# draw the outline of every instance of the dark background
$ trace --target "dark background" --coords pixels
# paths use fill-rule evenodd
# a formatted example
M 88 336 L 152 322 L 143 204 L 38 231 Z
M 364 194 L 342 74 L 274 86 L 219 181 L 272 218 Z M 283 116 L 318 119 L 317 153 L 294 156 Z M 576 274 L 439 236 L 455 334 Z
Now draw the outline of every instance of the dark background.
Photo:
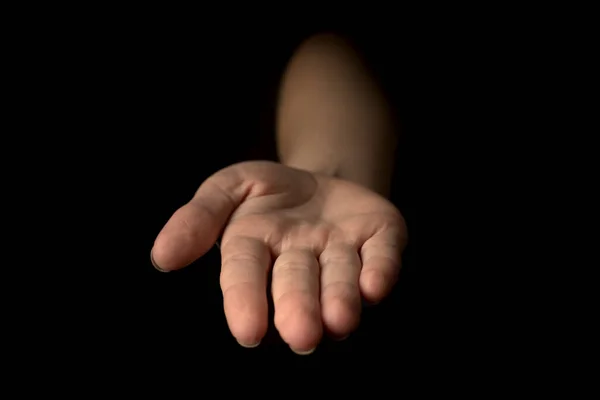
M 79 263 L 68 273 L 70 296 L 65 298 L 67 333 L 56 319 L 51 324 L 63 339 L 80 342 L 82 354 L 98 356 L 113 354 L 120 358 L 151 358 L 174 355 L 214 360 L 263 361 L 273 357 L 302 363 L 365 358 L 390 360 L 418 351 L 417 309 L 420 303 L 416 274 L 416 197 L 414 144 L 419 125 L 414 97 L 416 90 L 411 36 L 402 27 L 402 16 L 392 24 L 365 25 L 339 19 L 261 24 L 236 29 L 140 18 L 94 25 L 78 38 L 68 31 L 68 40 L 55 43 L 56 54 L 67 54 L 69 62 L 58 65 L 69 81 L 68 123 L 69 145 L 79 149 L 70 155 L 81 169 L 69 168 L 70 185 L 75 187 L 73 203 L 80 204 L 77 246 L 71 246 L 71 258 Z M 353 43 L 380 82 L 394 108 L 400 137 L 392 198 L 407 220 L 410 241 L 403 258 L 402 278 L 391 296 L 378 306 L 364 309 L 361 328 L 343 343 L 326 340 L 310 357 L 296 357 L 281 340 L 273 326 L 258 349 L 242 349 L 227 330 L 219 284 L 220 257 L 216 247 L 189 268 L 170 274 L 159 273 L 150 265 L 149 254 L 155 237 L 173 212 L 190 199 L 201 182 L 214 172 L 234 162 L 253 159 L 275 159 L 274 128 L 275 97 L 282 71 L 296 47 L 311 35 L 323 32 L 339 33 Z

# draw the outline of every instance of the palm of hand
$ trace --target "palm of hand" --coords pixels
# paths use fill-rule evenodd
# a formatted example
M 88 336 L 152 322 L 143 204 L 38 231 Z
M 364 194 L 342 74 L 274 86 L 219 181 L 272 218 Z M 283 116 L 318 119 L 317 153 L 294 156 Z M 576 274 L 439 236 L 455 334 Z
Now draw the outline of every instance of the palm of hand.
M 401 215 L 391 203 L 373 192 L 352 183 L 293 169 L 276 163 L 262 162 L 246 162 L 226 168 L 204 182 L 192 201 L 177 211 L 158 236 L 153 251 L 154 258 L 161 268 L 169 270 L 180 268 L 205 253 L 222 230 L 221 252 L 222 256 L 221 282 L 226 316 L 231 332 L 243 346 L 257 345 L 266 332 L 268 323 L 267 290 L 271 290 L 275 311 L 275 325 L 284 341 L 296 352 L 308 352 L 315 348 L 324 330 L 336 337 L 345 337 L 358 326 L 361 307 L 361 295 L 371 302 L 377 302 L 387 295 L 396 279 L 400 264 L 400 253 L 406 238 L 406 229 Z M 271 287 L 267 288 L 269 270 L 273 272 Z

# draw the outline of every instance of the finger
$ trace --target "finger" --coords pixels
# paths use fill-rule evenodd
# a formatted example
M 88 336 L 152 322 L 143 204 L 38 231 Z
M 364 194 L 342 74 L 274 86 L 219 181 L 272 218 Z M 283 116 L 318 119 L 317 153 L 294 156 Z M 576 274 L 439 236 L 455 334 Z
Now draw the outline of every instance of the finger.
M 274 319 L 275 325 L 282 338 L 290 347 L 294 351 L 300 354 L 308 354 L 316 348 L 322 336 L 322 325 L 319 298 L 319 265 L 313 253 L 307 250 L 290 250 L 281 254 L 275 262 L 272 275 L 272 290 L 275 312 Z
M 389 294 L 397 279 L 401 265 L 401 253 L 406 243 L 406 239 L 402 234 L 402 229 L 394 227 L 378 233 L 373 236 L 364 243 L 361 249 L 361 257 L 363 266 L 361 271 L 359 283 L 362 294 L 366 300 L 372 303 L 376 303 L 380 301 Z
M 319 257 L 321 269 L 321 290 L 320 299 L 323 324 L 332 336 L 339 338 L 345 337 L 355 330 L 359 323 L 361 307 L 361 300 L 359 286 L 359 279 L 361 268 L 361 261 L 356 250 L 350 246 L 340 245 L 333 245 L 326 248 Z
M 255 239 L 243 237 L 231 237 L 221 246 L 222 262 L 220 281 L 223 294 L 224 309 L 229 328 L 232 334 L 241 345 L 247 347 L 254 347 L 258 345 L 266 333 L 268 325 L 268 306 L 266 292 L 267 275 L 270 264 L 270 252 L 265 244 Z
M 236 173 L 235 169 L 225 169 L 207 179 L 200 187 L 191 201 L 176 211 L 163 228 L 156 238 L 152 251 L 152 260 L 156 267 L 165 272 L 181 268 L 191 263 L 206 253 L 214 244 L 231 214 L 243 200 L 245 195 L 242 178 Z

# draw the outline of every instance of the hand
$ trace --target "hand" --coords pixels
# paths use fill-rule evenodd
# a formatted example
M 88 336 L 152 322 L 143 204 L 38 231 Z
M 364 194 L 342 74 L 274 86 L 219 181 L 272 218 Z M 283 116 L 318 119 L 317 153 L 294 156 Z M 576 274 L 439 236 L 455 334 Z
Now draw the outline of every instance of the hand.
M 215 243 L 222 232 L 221 246 L 222 265 L 220 282 L 224 299 L 224 309 L 230 330 L 240 344 L 247 347 L 257 346 L 267 331 L 268 323 L 267 280 L 272 269 L 271 289 L 275 308 L 274 323 L 282 338 L 293 351 L 301 354 L 313 351 L 321 339 L 324 330 L 333 337 L 342 338 L 348 335 L 358 326 L 361 309 L 361 294 L 367 301 L 376 303 L 389 293 L 398 276 L 401 252 L 406 242 L 406 228 L 401 214 L 389 201 L 365 188 L 350 182 L 291 168 L 277 163 L 256 161 L 236 164 L 219 171 L 204 182 L 190 202 L 177 210 L 156 238 L 152 253 L 154 265 L 165 272 L 180 269 L 205 254 Z

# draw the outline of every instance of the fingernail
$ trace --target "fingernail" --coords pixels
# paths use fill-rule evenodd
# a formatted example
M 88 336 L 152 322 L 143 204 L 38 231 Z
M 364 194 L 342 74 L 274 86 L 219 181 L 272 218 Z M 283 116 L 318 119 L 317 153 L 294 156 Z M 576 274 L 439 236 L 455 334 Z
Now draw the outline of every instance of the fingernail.
M 339 337 L 333 337 L 333 340 L 336 341 L 343 341 L 347 339 L 350 335 L 345 335 L 347 336 Z
M 165 273 L 170 272 L 165 270 L 164 270 L 159 267 L 156 263 L 153 257 L 153 254 L 151 249 L 150 258 L 151 262 L 153 266 L 157 271 Z
M 365 308 L 377 305 L 380 302 L 370 302 L 363 298 L 362 301 L 362 307 Z
M 314 352 L 316 348 L 311 349 L 306 351 L 296 350 L 292 348 L 291 350 L 295 353 L 299 355 L 305 356 L 303 355 L 309 355 Z
M 249 349 L 258 347 L 260 345 L 261 341 L 258 342 L 254 344 L 250 344 L 250 345 L 242 343 L 243 342 L 238 341 L 238 344 L 243 347 Z

